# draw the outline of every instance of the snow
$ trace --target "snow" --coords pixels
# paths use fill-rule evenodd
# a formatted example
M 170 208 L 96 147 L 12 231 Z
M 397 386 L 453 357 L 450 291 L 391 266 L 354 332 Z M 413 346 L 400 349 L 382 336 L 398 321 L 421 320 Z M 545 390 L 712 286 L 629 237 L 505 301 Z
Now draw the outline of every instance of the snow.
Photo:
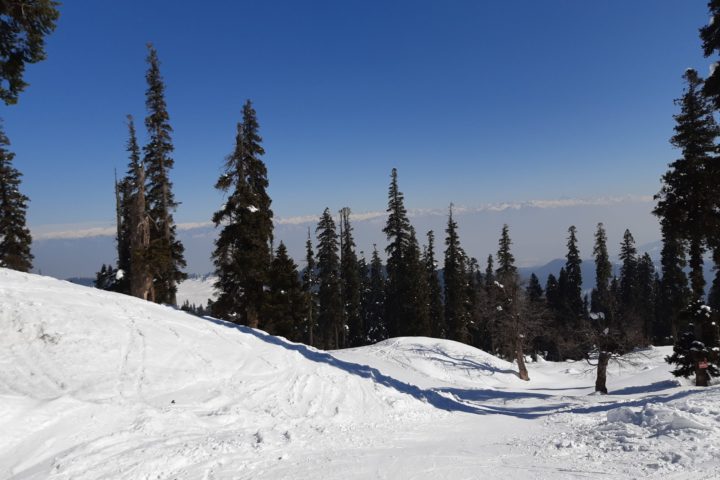
M 187 301 L 192 305 L 201 306 L 205 307 L 210 299 L 215 300 L 217 295 L 214 285 L 218 278 L 212 275 L 204 275 L 206 276 L 188 278 L 179 284 L 176 298 L 178 305 L 182 305 Z
M 49 278 L 0 269 L 0 479 L 246 479 L 483 478 L 546 479 L 607 478 L 712 478 L 720 469 L 720 387 L 694 388 L 689 381 L 673 379 L 662 358 L 672 350 L 667 346 L 640 351 L 608 366 L 608 395 L 593 395 L 594 373 L 586 362 L 530 362 L 530 382 L 520 381 L 513 364 L 461 343 L 422 337 L 395 338 L 363 348 L 324 352 L 255 330 L 210 319 L 201 319 L 170 308 Z

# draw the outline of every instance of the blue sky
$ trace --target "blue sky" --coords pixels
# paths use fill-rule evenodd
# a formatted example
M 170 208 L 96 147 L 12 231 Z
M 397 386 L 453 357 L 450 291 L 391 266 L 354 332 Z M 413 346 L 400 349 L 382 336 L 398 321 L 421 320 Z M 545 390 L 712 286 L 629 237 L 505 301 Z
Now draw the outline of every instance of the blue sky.
M 113 169 L 125 170 L 126 114 L 133 114 L 140 125 L 144 116 L 146 42 L 153 41 L 161 59 L 176 150 L 174 178 L 178 222 L 206 222 L 222 200 L 213 188 L 226 154 L 232 151 L 235 127 L 245 98 L 254 100 L 264 139 L 275 216 L 319 215 L 326 205 L 335 210 L 347 205 L 357 212 L 385 209 L 390 169 L 397 166 L 408 208 L 443 208 L 451 202 L 470 206 L 495 202 L 616 195 L 651 195 L 659 189 L 659 177 L 676 154 L 667 142 L 673 128 L 674 99 L 681 94 L 683 69 L 693 66 L 706 75 L 710 61 L 702 57 L 697 31 L 707 20 L 705 0 L 530 1 L 224 1 L 220 2 L 65 0 L 56 32 L 47 41 L 48 60 L 29 67 L 26 78 L 30 85 L 16 106 L 0 108 L 19 168 L 24 174 L 23 191 L 31 198 L 29 222 L 33 228 L 54 224 L 95 224 L 114 220 Z

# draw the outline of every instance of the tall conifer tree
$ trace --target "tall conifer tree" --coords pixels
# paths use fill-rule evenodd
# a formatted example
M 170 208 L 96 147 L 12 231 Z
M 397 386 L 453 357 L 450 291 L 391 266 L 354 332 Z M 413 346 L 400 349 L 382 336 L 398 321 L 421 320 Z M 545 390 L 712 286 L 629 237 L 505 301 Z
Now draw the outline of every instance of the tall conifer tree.
M 136 133 L 132 116 L 128 115 L 128 126 L 129 136 L 127 146 L 130 161 L 126 178 L 125 178 L 129 191 L 124 208 L 127 216 L 126 222 L 129 239 L 129 260 L 130 270 L 126 276 L 129 280 L 129 293 L 136 297 L 151 301 L 155 300 L 153 280 L 149 264 L 150 232 L 150 219 L 145 195 L 146 182 L 145 166 L 141 160 L 139 147 L 137 142 Z
M 577 325 L 577 322 L 584 316 L 585 312 L 583 312 L 581 259 L 577 245 L 576 229 L 574 225 L 568 228 L 567 252 L 565 269 L 567 276 L 567 284 L 565 290 L 565 299 L 569 310 L 573 318 L 573 322 Z
M 459 236 L 457 231 L 458 227 L 457 222 L 453 219 L 452 204 L 449 209 L 448 222 L 446 230 L 447 236 L 445 242 L 446 246 L 444 264 L 444 281 L 445 317 L 448 327 L 448 338 L 466 343 L 469 339 L 467 303 L 467 291 L 465 287 L 467 282 L 464 263 L 465 255 L 460 244 Z
M 683 76 L 687 85 L 683 96 L 675 102 L 680 108 L 680 112 L 674 116 L 676 123 L 675 134 L 671 139 L 671 144 L 681 150 L 681 157 L 670 165 L 669 169 L 662 178 L 663 184 L 661 191 L 654 197 L 659 201 L 654 211 L 688 246 L 691 288 L 695 299 L 701 299 L 704 295 L 703 257 L 709 241 L 713 247 L 716 242 L 717 230 L 713 225 L 720 225 L 716 208 L 718 169 L 715 157 L 717 149 L 716 140 L 720 133 L 720 129 L 715 121 L 711 104 L 702 94 L 703 81 L 695 70 L 689 68 Z
M 303 290 L 305 294 L 306 308 L 305 306 L 306 318 L 304 329 L 304 341 L 313 346 L 316 346 L 314 335 L 317 327 L 318 304 L 317 291 L 318 287 L 316 266 L 311 238 L 310 230 L 308 227 L 308 234 L 306 242 L 306 266 L 303 272 L 302 279 Z
M 595 283 L 596 284 L 591 294 L 591 311 L 597 313 L 602 313 L 607 319 L 611 314 L 611 298 L 609 289 L 612 272 L 612 265 L 610 261 L 607 246 L 607 235 L 603 223 L 598 223 L 595 238 L 593 253 L 595 260 L 595 270 L 596 274 Z
M 283 336 L 292 341 L 299 342 L 303 340 L 303 324 L 306 317 L 306 303 L 296 264 L 288 255 L 284 242 L 280 242 L 269 269 L 267 300 L 264 305 L 264 314 L 260 327 L 272 334 Z
M 636 309 L 637 301 L 638 279 L 638 263 L 637 252 L 634 239 L 630 231 L 626 229 L 623 236 L 619 258 L 622 263 L 620 274 L 620 302 L 623 315 L 626 317 L 632 313 Z
M 424 250 L 423 261 L 427 278 L 428 290 L 429 297 L 428 302 L 431 330 L 432 336 L 436 338 L 446 338 L 447 334 L 447 326 L 445 322 L 442 292 L 434 249 L 434 232 L 431 230 L 427 232 L 428 244 Z
M 319 310 L 318 319 L 318 335 L 321 346 L 326 349 L 335 349 L 343 347 L 344 332 L 345 328 L 340 275 L 340 261 L 338 257 L 338 237 L 335 223 L 327 207 L 321 217 L 316 229 L 318 243 L 317 247 L 318 287 Z
M 4 131 L 0 127 L 0 267 L 8 268 L 28 273 L 32 267 L 33 256 L 30 250 L 32 240 L 30 232 L 26 225 L 26 216 L 28 197 L 20 193 L 21 174 L 12 164 L 15 154 L 8 149 L 10 142 Z
M 345 323 L 348 328 L 347 346 L 353 347 L 364 345 L 364 329 L 360 310 L 361 282 L 358 259 L 355 251 L 355 247 L 350 220 L 350 209 L 346 207 L 340 210 L 341 220 L 341 266 L 340 271 Z
M 387 328 L 384 315 L 385 313 L 385 278 L 383 270 L 383 266 L 375 245 L 373 252 L 370 265 L 370 271 L 369 292 L 367 302 L 365 323 L 367 343 L 374 343 L 388 338 Z
M 171 137 L 172 129 L 170 125 L 165 99 L 165 86 L 160 73 L 157 53 L 152 44 L 148 44 L 148 70 L 146 76 L 148 87 L 146 94 L 146 108 L 148 113 L 145 122 L 150 142 L 144 147 L 144 160 L 148 182 L 146 197 L 150 219 L 150 244 L 149 263 L 154 280 L 155 300 L 160 303 L 176 304 L 177 283 L 186 278 L 182 270 L 186 265 L 183 245 L 176 237 L 176 227 L 172 213 L 178 206 L 173 194 L 169 174 L 174 164 L 172 153 L 174 149 Z
M 273 228 L 271 202 L 266 190 L 268 186 L 267 169 L 260 157 L 264 154 L 255 110 L 249 100 L 243 105 L 243 121 L 238 124 L 234 151 L 226 159 L 225 170 L 216 184 L 216 188 L 224 192 L 231 192 L 222 208 L 213 215 L 214 225 L 223 227 L 215 243 L 213 258 L 218 278 L 216 285 L 220 295 L 213 305 L 213 313 L 221 318 L 257 328 L 265 297 L 265 291 L 272 254 L 272 234 Z
M 406 333 L 409 327 L 402 322 L 414 321 L 410 318 L 411 312 L 411 294 L 407 289 L 409 272 L 408 254 L 410 243 L 411 226 L 407 216 L 403 195 L 399 190 L 397 176 L 397 170 L 393 168 L 391 174 L 391 182 L 388 194 L 388 218 L 384 231 L 390 244 L 386 247 L 387 259 L 387 277 L 385 295 L 385 318 L 389 336 L 393 337 Z

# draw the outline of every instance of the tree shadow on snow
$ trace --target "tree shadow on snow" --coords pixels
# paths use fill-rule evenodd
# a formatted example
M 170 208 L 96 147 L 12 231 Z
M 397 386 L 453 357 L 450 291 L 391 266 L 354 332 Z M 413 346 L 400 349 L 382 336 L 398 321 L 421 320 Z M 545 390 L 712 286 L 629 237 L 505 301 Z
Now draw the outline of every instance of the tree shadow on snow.
M 622 406 L 640 406 L 650 402 L 662 403 L 691 395 L 697 391 L 691 390 L 680 391 L 672 395 L 656 395 L 629 402 L 610 402 L 581 406 L 574 403 L 562 401 L 565 397 L 560 397 L 547 394 L 524 392 L 514 392 L 492 389 L 460 389 L 452 388 L 424 389 L 404 382 L 382 373 L 377 369 L 369 366 L 341 360 L 326 352 L 318 350 L 303 344 L 290 342 L 284 338 L 271 335 L 263 331 L 208 317 L 203 317 L 208 321 L 227 328 L 232 328 L 253 336 L 267 343 L 297 352 L 309 360 L 329 365 L 351 374 L 370 379 L 377 383 L 414 397 L 439 409 L 451 412 L 463 412 L 475 414 L 495 414 L 512 416 L 517 418 L 532 419 L 561 412 L 576 413 L 588 413 L 605 411 Z M 473 405 L 464 402 L 479 402 L 495 400 L 505 400 L 542 399 L 549 400 L 556 399 L 561 401 L 547 404 L 516 407 L 501 405 Z M 629 387 L 614 393 L 621 395 L 631 395 L 634 387 Z M 657 390 L 669 388 L 666 382 L 656 382 Z M 637 393 L 650 391 L 646 387 L 638 387 Z M 472 361 L 481 369 L 487 366 Z M 573 397 L 576 401 L 584 397 Z

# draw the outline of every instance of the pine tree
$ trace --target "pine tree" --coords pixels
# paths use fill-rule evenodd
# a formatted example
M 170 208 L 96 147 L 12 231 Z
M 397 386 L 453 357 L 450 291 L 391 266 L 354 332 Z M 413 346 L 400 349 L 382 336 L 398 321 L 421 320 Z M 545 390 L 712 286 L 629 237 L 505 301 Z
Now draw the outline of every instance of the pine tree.
M 507 282 L 513 282 L 517 280 L 517 269 L 514 264 L 515 260 L 510 248 L 512 243 L 509 236 L 509 229 L 507 224 L 505 224 L 502 229 L 497 256 L 498 267 L 495 273 L 498 280 L 501 284 Z
M 542 302 L 544 295 L 543 289 L 536 274 L 532 273 L 527 286 L 526 291 L 528 298 L 531 302 Z
M 96 273 L 96 277 L 94 283 L 94 287 L 101 290 L 116 292 L 119 292 L 118 275 L 118 271 L 110 264 L 102 264 L 101 269 Z
M 385 277 L 383 271 L 383 266 L 375 245 L 371 259 L 370 268 L 369 294 L 367 300 L 365 324 L 367 343 L 375 343 L 388 338 L 387 327 L 384 316 L 385 310 Z
M 717 169 L 715 155 L 717 149 L 716 142 L 720 129 L 715 121 L 710 103 L 702 94 L 703 81 L 694 69 L 688 69 L 684 75 L 687 86 L 682 97 L 675 101 L 682 111 L 674 116 L 676 122 L 675 133 L 671 140 L 672 145 L 681 150 L 681 157 L 670 165 L 670 169 L 662 177 L 663 185 L 660 193 L 654 197 L 659 201 L 653 212 L 669 225 L 688 246 L 691 288 L 695 298 L 700 299 L 704 296 L 703 256 L 707 247 L 708 240 L 715 244 L 718 229 L 712 226 L 718 224 L 716 211 Z
M 130 292 L 131 242 L 130 218 L 132 207 L 132 188 L 131 179 L 125 178 L 120 181 L 117 180 L 117 175 L 115 175 L 116 217 L 116 238 L 118 258 L 117 267 L 121 277 L 118 281 L 118 291 L 125 294 Z
M 0 98 L 8 105 L 16 103 L 19 95 L 28 85 L 23 79 L 26 64 L 36 63 L 46 58 L 45 49 L 45 37 L 54 31 L 59 15 L 58 7 L 60 2 L 52 0 L 4 0 L 2 4 L 2 11 L 0 17 L 0 30 L 2 34 L 0 38 Z
M 685 252 L 678 236 L 667 220 L 662 220 L 661 225 L 663 244 L 661 252 L 661 261 L 662 277 L 660 283 L 659 303 L 660 307 L 657 318 L 654 337 L 661 340 L 661 344 L 668 344 L 670 339 L 677 339 L 680 332 L 679 321 L 681 313 L 690 301 L 690 294 L 686 275 L 684 271 L 685 264 Z
M 342 297 L 344 309 L 344 323 L 347 327 L 348 340 L 344 344 L 351 347 L 364 345 L 364 328 L 360 311 L 361 281 L 357 256 L 355 252 L 355 245 L 352 233 L 352 227 L 350 223 L 350 209 L 346 207 L 340 211 L 341 218 L 340 222 L 341 266 L 340 270 Z
M 687 377 L 694 374 L 696 379 L 696 386 L 708 386 L 711 377 L 716 377 L 720 375 L 718 353 L 720 349 L 718 326 L 712 309 L 698 299 L 691 302 L 681 314 L 686 324 L 686 328 L 674 346 L 672 355 L 665 358 L 668 363 L 677 365 L 672 375 Z
M 338 237 L 335 224 L 328 208 L 326 208 L 317 226 L 316 231 L 318 242 L 317 248 L 318 286 L 319 311 L 318 316 L 318 344 L 327 349 L 343 348 L 344 331 L 345 327 L 343 323 L 344 312 L 341 293 L 340 270 L 340 262 L 338 256 Z
M 171 156 L 174 149 L 171 138 L 172 129 L 170 125 L 165 100 L 165 86 L 159 70 L 159 62 L 156 51 L 152 45 L 148 44 L 148 54 L 147 61 L 149 65 L 146 77 L 148 88 L 146 92 L 146 108 L 148 113 L 145 122 L 150 142 L 144 147 L 144 161 L 148 182 L 146 197 L 150 219 L 150 231 L 149 264 L 154 280 L 155 300 L 160 303 L 176 304 L 177 283 L 186 278 L 182 270 L 186 265 L 183 245 L 176 237 L 176 228 L 172 213 L 178 205 L 174 198 L 169 173 L 175 163 Z
M 496 273 L 498 281 L 495 288 L 497 301 L 496 305 L 499 340 L 505 353 L 516 361 L 518 366 L 518 375 L 523 380 L 529 380 L 529 376 L 525 362 L 524 350 L 526 342 L 530 339 L 528 317 L 524 308 L 526 304 L 519 287 L 517 269 L 514 264 L 514 258 L 510 248 L 512 244 L 509 234 L 509 226 L 503 225 L 497 256 L 498 266 Z
M 633 314 L 637 305 L 638 275 L 638 265 L 637 252 L 634 239 L 630 231 L 626 229 L 623 236 L 619 258 L 622 263 L 620 273 L 620 303 L 622 314 L 625 318 Z
M 601 313 L 607 318 L 613 313 L 612 304 L 609 288 L 610 281 L 612 274 L 612 267 L 607 248 L 607 237 L 603 223 L 598 223 L 595 235 L 595 242 L 593 250 L 593 254 L 595 259 L 596 284 L 591 294 L 591 311 L 597 313 Z
M 150 235 L 150 219 L 146 201 L 145 188 L 146 180 L 145 167 L 140 157 L 140 150 L 137 142 L 136 133 L 132 116 L 128 115 L 128 123 L 129 137 L 127 145 L 130 160 L 127 175 L 125 179 L 128 191 L 124 200 L 123 216 L 127 216 L 125 221 L 129 238 L 129 271 L 126 275 L 129 280 L 129 293 L 136 297 L 155 302 L 155 298 L 152 274 L 149 263 Z
M 486 268 L 484 277 L 486 289 L 490 289 L 494 285 L 495 277 L 493 257 L 491 253 L 487 259 Z
M 314 335 L 317 328 L 317 317 L 319 309 L 317 294 L 318 286 L 317 274 L 311 237 L 310 230 L 308 227 L 308 234 L 306 244 L 306 266 L 302 276 L 302 282 L 306 305 L 305 307 L 306 317 L 304 328 L 304 339 L 309 345 L 316 346 Z
M 445 322 L 443 301 L 442 298 L 443 293 L 437 268 L 437 262 L 435 258 L 434 245 L 434 232 L 431 230 L 427 232 L 428 244 L 424 250 L 422 261 L 425 267 L 426 279 L 428 287 L 428 304 L 432 336 L 436 338 L 447 338 L 447 326 Z
M 30 250 L 32 240 L 30 232 L 26 225 L 26 216 L 28 197 L 20 193 L 21 173 L 13 167 L 13 161 L 15 154 L 8 149 L 10 143 L 4 131 L 0 127 L 0 267 L 8 268 L 28 273 L 32 267 L 33 256 Z
M 258 132 L 259 126 L 251 102 L 247 101 L 243 107 L 243 122 L 237 125 L 235 150 L 226 158 L 225 169 L 215 187 L 224 192 L 231 192 L 220 210 L 215 213 L 212 220 L 216 226 L 224 225 L 215 243 L 213 258 L 218 278 L 216 285 L 219 295 L 213 306 L 213 313 L 218 317 L 256 328 L 259 324 L 259 316 L 265 300 L 265 288 L 272 255 L 271 247 L 273 230 L 271 201 L 266 191 L 268 183 L 266 166 L 260 157 L 264 152 Z
M 565 269 L 567 276 L 567 283 L 564 293 L 567 306 L 572 319 L 573 324 L 577 325 L 579 321 L 585 314 L 583 311 L 581 261 L 577 244 L 576 230 L 575 226 L 571 226 L 568 230 L 567 252 Z
M 409 292 L 406 318 L 402 324 L 403 328 L 401 329 L 400 334 L 406 336 L 426 336 L 428 337 L 432 335 L 428 302 L 429 290 L 424 265 L 421 258 L 421 253 L 419 244 L 417 240 L 415 229 L 411 225 L 408 249 L 406 258 L 408 274 L 404 276 L 404 281 L 405 285 L 403 290 Z
M 720 0 L 709 0 L 708 7 L 711 18 L 709 23 L 700 29 L 700 36 L 703 43 L 703 51 L 706 58 L 716 53 L 720 52 Z M 712 101 L 716 110 L 720 110 L 720 71 L 717 67 L 717 62 L 715 62 L 711 70 L 711 74 L 707 78 L 703 87 L 703 94 Z
M 655 314 L 655 305 L 657 301 L 656 276 L 654 264 L 649 254 L 645 253 L 638 261 L 637 278 L 637 301 L 636 308 L 639 316 L 642 329 L 642 336 L 648 343 L 652 343 L 653 333 L 653 328 L 656 323 Z
M 385 295 L 385 318 L 389 336 L 393 337 L 412 333 L 412 324 L 417 320 L 412 317 L 415 302 L 414 293 L 409 290 L 412 283 L 413 267 L 409 258 L 411 246 L 411 227 L 404 204 L 404 198 L 398 187 L 397 170 L 393 169 L 391 173 L 391 182 L 388 194 L 388 217 L 386 225 L 383 231 L 386 235 L 389 243 L 386 248 L 387 258 L 387 277 Z
M 303 324 L 305 320 L 307 303 L 299 277 L 296 264 L 288 255 L 285 245 L 282 241 L 277 249 L 269 270 L 268 292 L 267 299 L 264 305 L 264 312 L 263 321 L 259 326 L 274 335 L 283 336 L 292 341 L 299 342 L 303 340 Z
M 445 317 L 448 327 L 448 338 L 456 341 L 465 342 L 469 340 L 467 301 L 465 266 L 464 261 L 465 255 L 462 249 L 457 231 L 458 227 L 456 222 L 453 218 L 452 203 L 449 208 L 448 225 L 446 231 L 447 236 L 445 241 L 446 247 L 444 269 L 444 297 Z

